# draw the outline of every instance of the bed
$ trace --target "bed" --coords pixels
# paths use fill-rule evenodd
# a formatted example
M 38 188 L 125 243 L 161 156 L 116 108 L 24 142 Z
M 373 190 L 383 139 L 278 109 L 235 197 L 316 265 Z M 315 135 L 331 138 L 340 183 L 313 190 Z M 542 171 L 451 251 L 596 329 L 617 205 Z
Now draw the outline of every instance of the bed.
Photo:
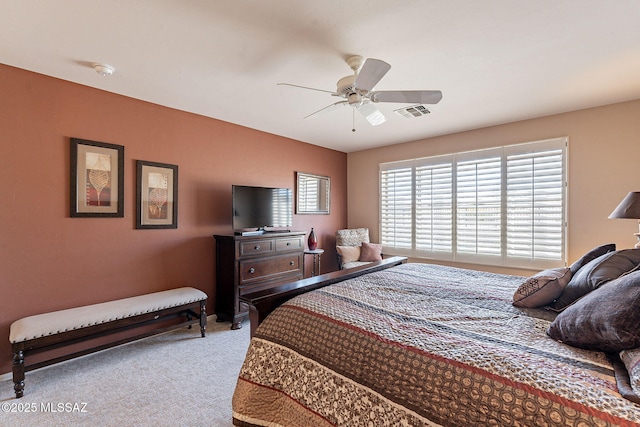
M 239 376 L 233 399 L 233 421 L 235 426 L 430 426 L 434 425 L 453 426 L 593 426 L 640 425 L 640 405 L 620 395 L 614 373 L 614 366 L 605 353 L 576 348 L 550 338 L 546 331 L 558 313 L 541 308 L 514 307 L 514 295 L 526 278 L 427 264 L 408 263 L 351 278 L 292 298 L 273 311 L 255 331 Z

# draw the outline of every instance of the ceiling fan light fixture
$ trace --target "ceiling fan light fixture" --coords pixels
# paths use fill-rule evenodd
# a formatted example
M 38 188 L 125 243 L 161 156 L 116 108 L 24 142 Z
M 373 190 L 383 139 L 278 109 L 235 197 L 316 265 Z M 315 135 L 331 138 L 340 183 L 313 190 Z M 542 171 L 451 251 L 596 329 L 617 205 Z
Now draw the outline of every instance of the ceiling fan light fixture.
M 363 101 L 363 97 L 360 94 L 356 93 L 352 93 L 348 95 L 348 101 L 349 105 L 354 106 L 358 106 L 362 105 Z
M 382 124 L 387 120 L 384 116 L 375 106 L 370 103 L 364 103 L 359 106 L 355 106 L 358 110 L 372 126 L 376 126 Z
M 92 63 L 92 66 L 99 75 L 104 76 L 109 76 L 113 74 L 115 70 L 115 68 L 114 67 L 107 64 L 96 63 Z

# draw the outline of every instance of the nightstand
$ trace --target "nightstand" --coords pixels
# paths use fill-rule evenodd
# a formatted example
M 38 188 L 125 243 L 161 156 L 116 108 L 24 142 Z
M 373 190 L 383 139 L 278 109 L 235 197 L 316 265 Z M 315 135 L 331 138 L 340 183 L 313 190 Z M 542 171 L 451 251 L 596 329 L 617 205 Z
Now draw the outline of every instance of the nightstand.
M 313 260 L 312 269 L 312 276 L 315 276 L 320 274 L 320 260 L 321 256 L 324 252 L 324 250 L 323 249 L 319 249 L 311 250 L 308 249 L 304 251 L 305 256 L 306 255 L 312 255 L 312 262 Z

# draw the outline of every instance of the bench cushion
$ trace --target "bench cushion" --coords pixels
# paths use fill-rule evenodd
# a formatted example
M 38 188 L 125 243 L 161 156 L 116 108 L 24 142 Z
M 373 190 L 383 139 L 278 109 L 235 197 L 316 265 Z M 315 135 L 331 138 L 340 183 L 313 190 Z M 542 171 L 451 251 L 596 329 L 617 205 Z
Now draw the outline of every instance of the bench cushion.
M 11 323 L 9 341 L 15 343 L 82 328 L 152 312 L 200 301 L 207 299 L 207 294 L 190 286 L 133 297 L 47 313 L 26 317 Z

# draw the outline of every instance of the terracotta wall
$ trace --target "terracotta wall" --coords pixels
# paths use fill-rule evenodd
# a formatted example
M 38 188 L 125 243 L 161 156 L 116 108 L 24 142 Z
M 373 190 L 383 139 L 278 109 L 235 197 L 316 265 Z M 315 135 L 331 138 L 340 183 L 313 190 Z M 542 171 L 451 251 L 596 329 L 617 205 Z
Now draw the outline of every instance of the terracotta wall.
M 608 216 L 629 191 L 640 191 L 640 174 L 637 169 L 640 156 L 640 100 L 628 102 L 513 123 L 348 154 L 348 227 L 365 226 L 370 228 L 372 240 L 379 240 L 378 198 L 370 196 L 379 192 L 378 164 L 384 162 L 431 156 L 565 136 L 569 137 L 568 164 L 568 260 L 571 262 L 593 247 L 603 243 L 614 242 L 620 248 L 631 248 L 637 240 L 632 234 L 638 232 L 638 224 L 633 220 L 608 220 Z M 470 267 L 528 275 L 531 271 L 521 270 L 517 271 L 477 266 Z M 437 120 L 437 115 L 433 114 L 420 120 Z
M 214 305 L 214 234 L 231 232 L 231 184 L 294 187 L 295 171 L 331 176 L 331 215 L 294 215 L 294 229 L 309 231 L 313 226 L 319 237 L 319 246 L 327 250 L 322 260 L 323 272 L 336 270 L 334 230 L 346 227 L 346 154 L 192 114 L 182 112 L 10 67 L 0 65 L 0 201 L 0 338 L 0 374 L 11 371 L 11 350 L 8 342 L 9 326 L 14 320 L 29 315 L 183 286 L 192 286 L 202 289 L 210 296 L 208 310 L 212 314 Z M 125 218 L 69 218 L 70 136 L 125 146 Z M 179 165 L 179 227 L 167 230 L 135 230 L 135 163 L 138 159 Z

